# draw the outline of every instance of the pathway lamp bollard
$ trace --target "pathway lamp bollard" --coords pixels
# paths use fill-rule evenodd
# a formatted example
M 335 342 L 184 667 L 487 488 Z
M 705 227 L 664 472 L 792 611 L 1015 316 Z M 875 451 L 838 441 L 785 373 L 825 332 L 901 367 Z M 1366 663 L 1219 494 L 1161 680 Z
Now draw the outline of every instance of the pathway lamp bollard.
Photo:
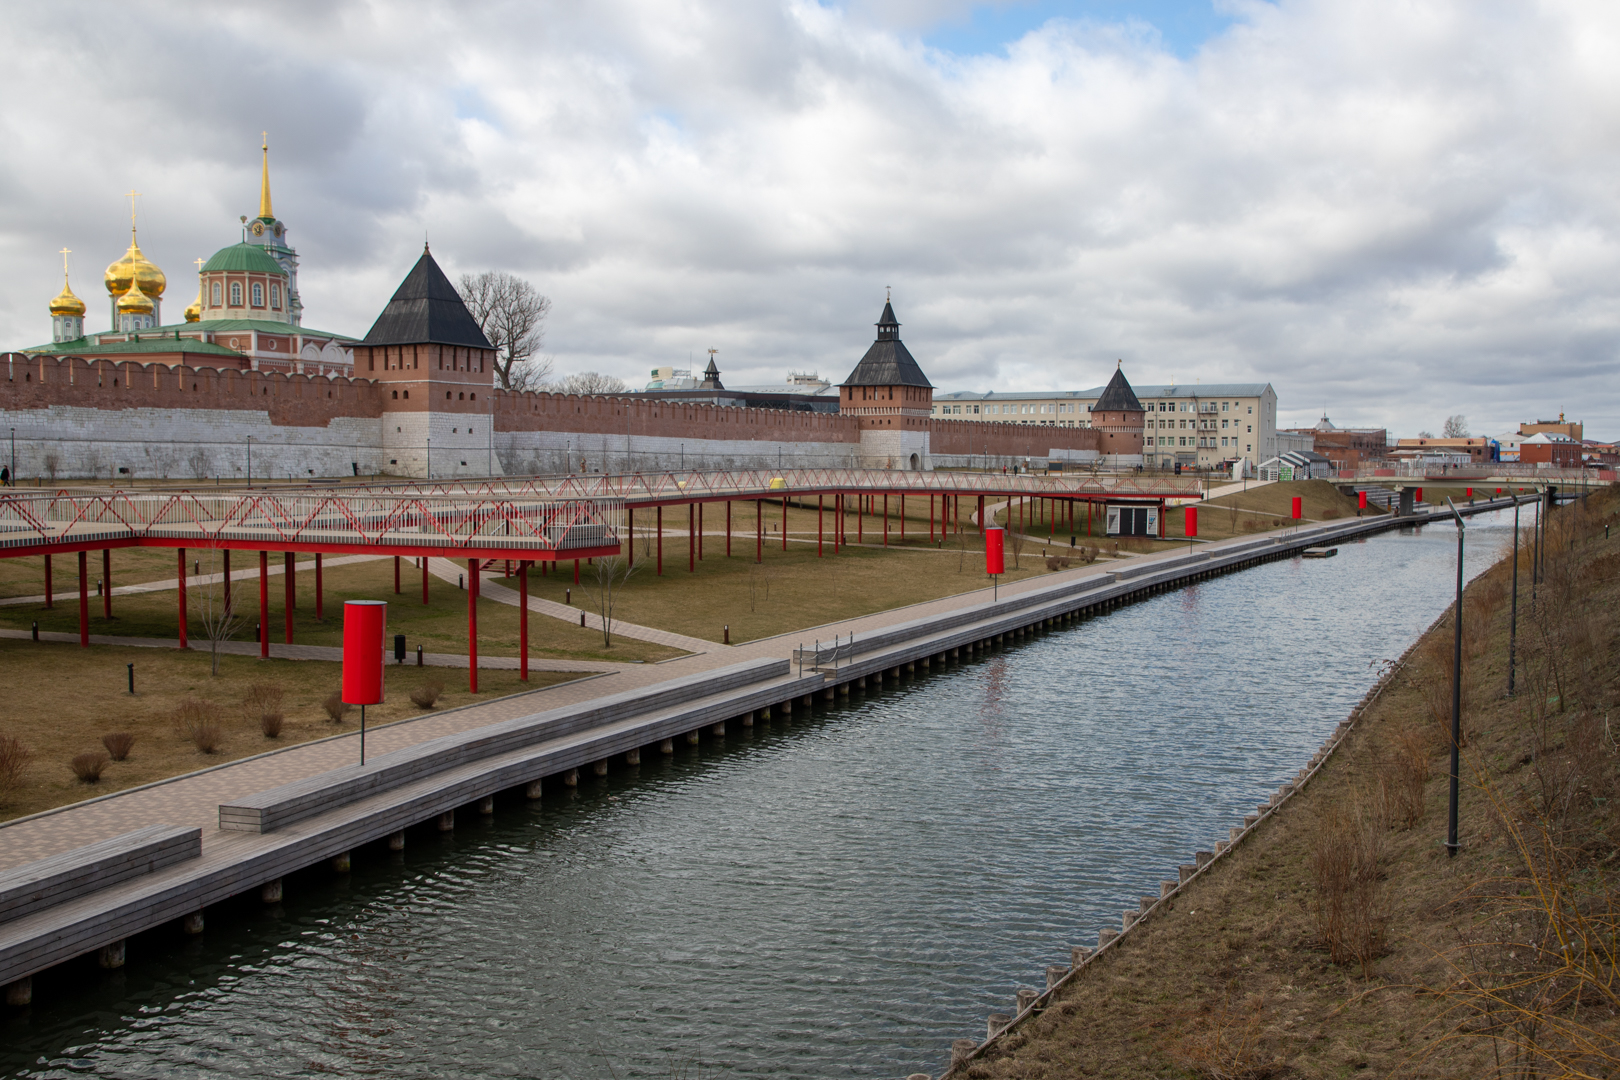
M 991 578 L 993 585 L 993 603 L 998 597 L 999 576 L 1004 572 L 1004 542 L 1005 530 L 1000 527 L 991 527 L 984 530 L 986 571 Z
M 424 661 L 423 646 L 419 644 L 416 650 L 416 666 L 420 667 L 424 667 Z
M 132 695 L 135 693 L 135 665 L 128 662 L 127 667 L 128 693 Z
M 361 706 L 360 749 L 360 763 L 365 763 L 366 705 L 383 703 L 383 644 L 386 627 L 387 602 L 362 600 L 344 602 L 343 640 L 342 699 L 345 703 Z
M 39 642 L 39 627 L 36 619 L 32 624 L 31 632 L 33 642 Z
M 1447 852 L 1449 857 L 1454 857 L 1458 849 L 1458 804 L 1459 782 L 1461 675 L 1464 566 L 1465 523 L 1449 496 L 1446 503 L 1454 515 L 1457 531 L 1458 550 L 1454 621 L 1454 660 L 1452 678 L 1452 709 Z

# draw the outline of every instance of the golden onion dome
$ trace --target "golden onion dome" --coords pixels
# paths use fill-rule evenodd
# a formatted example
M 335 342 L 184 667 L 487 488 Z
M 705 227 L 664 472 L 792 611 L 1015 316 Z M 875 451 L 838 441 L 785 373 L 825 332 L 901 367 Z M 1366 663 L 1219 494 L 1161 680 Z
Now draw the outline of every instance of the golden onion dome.
M 68 315 L 81 317 L 86 313 L 86 304 L 72 292 L 65 275 L 63 291 L 51 301 L 49 309 L 51 316 L 57 316 Z
M 117 311 L 121 314 L 151 314 L 154 310 L 154 303 L 137 284 L 132 284 L 116 303 Z
M 198 295 L 195 301 L 184 310 L 184 318 L 187 323 L 194 323 L 200 321 L 202 308 L 202 291 L 200 284 Z
M 166 286 L 166 277 L 158 267 L 147 259 L 138 246 L 133 228 L 131 244 L 125 255 L 108 266 L 103 278 L 109 295 L 121 296 L 127 292 L 132 281 L 138 283 L 142 293 L 153 299 L 161 298 Z

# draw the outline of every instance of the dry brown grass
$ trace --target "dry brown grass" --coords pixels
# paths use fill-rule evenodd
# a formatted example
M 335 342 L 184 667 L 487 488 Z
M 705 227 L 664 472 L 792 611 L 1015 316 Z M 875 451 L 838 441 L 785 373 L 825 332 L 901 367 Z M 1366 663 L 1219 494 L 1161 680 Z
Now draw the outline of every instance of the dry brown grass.
M 24 774 L 33 756 L 20 739 L 11 735 L 0 734 L 0 806 L 4 806 L 21 786 Z
M 126 761 L 109 764 L 96 792 L 120 790 L 261 752 L 273 745 L 292 745 L 355 727 L 356 716 L 339 728 L 331 725 L 319 703 L 340 677 L 340 664 L 317 661 L 260 660 L 250 657 L 222 656 L 220 677 L 210 678 L 207 652 L 95 646 L 0 640 L 0 665 L 10 678 L 0 701 L 0 766 L 4 766 L 7 736 L 32 753 L 33 765 L 19 769 L 9 794 L 0 790 L 0 820 L 81 800 L 88 793 L 64 765 L 74 754 L 96 746 L 110 729 L 135 736 L 138 748 Z M 449 672 L 440 709 L 481 702 L 578 678 L 574 673 L 533 672 L 529 684 L 519 681 L 516 670 L 482 669 L 478 695 L 468 693 L 466 671 Z M 204 755 L 174 727 L 173 712 L 182 700 L 192 695 L 229 703 L 222 740 L 213 755 Z M 277 744 L 267 744 L 256 719 L 236 707 L 253 683 L 267 681 L 284 687 L 284 727 Z M 421 716 L 406 692 L 423 674 L 422 669 L 389 667 L 387 704 L 367 707 L 368 727 Z M 127 693 L 125 663 L 137 663 L 137 695 Z M 75 688 L 71 695 L 60 692 L 63 685 Z M 7 779 L 0 767 L 0 789 Z
M 409 692 L 409 698 L 417 706 L 424 709 L 432 709 L 445 691 L 443 681 L 437 679 L 430 679 Z
M 189 697 L 182 700 L 174 709 L 173 716 L 175 727 L 178 733 L 203 754 L 214 754 L 218 750 L 224 735 L 223 710 L 218 704 L 206 698 Z
M 323 698 L 321 704 L 329 719 L 334 724 L 341 723 L 349 713 L 353 710 L 353 706 L 343 701 L 341 690 L 333 690 Z
M 256 681 L 250 685 L 242 699 L 242 707 L 250 722 L 256 722 L 264 736 L 271 739 L 279 738 L 285 724 L 285 689 L 276 682 Z
M 1444 1077 L 1591 1077 L 1620 1075 L 1620 594 L 1620 528 L 1606 542 L 1602 526 L 1620 524 L 1620 499 L 1609 493 L 1553 515 L 1547 575 L 1532 606 L 1527 560 L 1520 568 L 1519 695 L 1507 698 L 1506 561 L 1472 584 L 1464 601 L 1464 776 L 1459 820 L 1462 851 L 1448 858 L 1445 835 L 1452 623 L 1443 619 L 1409 654 L 1318 776 L 1211 871 L 1195 879 L 1063 991 L 1051 1009 L 964 1071 L 970 1077 L 1056 1080 L 1080 1075 L 1180 1078 L 1242 1068 L 1242 1046 L 1272 1055 L 1279 1075 L 1313 1079 L 1356 1075 Z M 1443 689 L 1444 725 L 1433 692 Z
M 118 732 L 102 735 L 102 742 L 108 753 L 111 760 L 119 762 L 127 760 L 135 742 L 135 736 L 128 732 Z
M 69 763 L 72 772 L 79 781 L 87 784 L 98 783 L 110 759 L 105 752 L 97 752 L 84 752 L 74 756 Z

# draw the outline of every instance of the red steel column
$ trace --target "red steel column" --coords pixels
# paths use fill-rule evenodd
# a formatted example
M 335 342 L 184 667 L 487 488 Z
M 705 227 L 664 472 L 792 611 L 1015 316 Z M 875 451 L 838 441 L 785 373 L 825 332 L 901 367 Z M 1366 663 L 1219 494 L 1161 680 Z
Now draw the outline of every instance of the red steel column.
M 401 593 L 401 557 L 396 555 L 393 559 L 394 579 L 394 591 L 396 595 Z
M 529 609 L 528 604 L 529 596 L 528 573 L 530 562 L 522 560 L 519 564 L 520 606 L 520 680 L 527 682 L 529 678 Z
M 629 545 L 626 550 L 627 554 L 627 568 L 633 568 L 634 564 L 634 542 L 635 538 L 634 525 L 634 512 L 633 508 L 627 508 L 627 530 L 629 538 Z
M 889 520 L 888 503 L 889 497 L 886 492 L 883 496 L 883 545 L 886 549 L 888 545 L 889 529 Z
M 900 503 L 899 517 L 900 525 L 900 539 L 903 544 L 905 539 L 906 523 L 905 494 L 899 495 Z
M 697 557 L 700 562 L 704 557 L 704 525 L 703 521 L 704 509 L 704 504 L 700 502 L 696 504 L 697 512 L 696 532 L 697 542 Z
M 467 591 L 468 603 L 469 688 L 471 693 L 478 693 L 477 679 L 478 665 L 477 640 L 477 600 L 479 588 L 479 559 L 468 559 L 468 587 Z
M 695 503 L 688 503 L 688 524 L 689 572 L 695 572 L 696 550 L 696 518 Z
M 295 587 L 294 568 L 295 552 L 284 552 L 284 627 L 285 643 L 291 645 L 294 641 L 293 615 L 295 603 Z
M 573 584 L 577 586 L 580 582 L 580 566 L 581 560 L 576 558 L 574 562 Z
M 112 589 L 110 563 L 110 548 L 102 550 L 103 581 L 102 589 L 104 604 L 104 619 L 112 619 L 112 608 L 111 601 Z
M 984 518 L 985 497 L 981 494 L 978 498 L 978 524 L 981 535 L 984 531 L 986 526 Z M 1022 515 L 1022 502 L 1020 505 Z
M 186 552 L 183 547 L 177 550 L 178 560 L 178 628 L 179 648 L 184 649 L 188 648 L 187 605 L 187 597 Z
M 756 563 L 762 563 L 763 537 L 763 500 L 756 499 Z
M 323 578 L 322 553 L 316 553 L 314 559 L 315 581 L 315 613 L 318 621 L 324 621 L 323 610 Z
M 787 538 L 788 524 L 788 500 L 785 496 L 782 501 L 782 547 L 783 551 L 787 551 L 788 542 Z
M 928 497 L 929 501 L 929 542 L 933 544 L 934 538 L 934 497 L 931 493 Z
M 864 494 L 856 496 L 857 512 L 857 544 L 864 543 L 864 526 L 865 506 L 866 498 Z
M 656 572 L 657 576 L 662 576 L 662 541 L 663 537 L 662 520 L 662 505 L 656 507 L 656 529 L 657 533 L 656 550 Z
M 823 525 L 824 503 L 824 495 L 818 495 L 818 558 L 823 557 L 823 538 L 824 530 Z
M 259 619 L 261 658 L 269 658 L 268 632 L 268 551 L 259 551 Z M 183 571 L 184 559 L 182 550 L 181 566 Z
M 44 562 L 44 582 L 45 606 L 48 610 L 53 607 L 52 555 L 47 553 L 43 556 Z
M 89 616 L 87 552 L 81 549 L 78 553 L 80 642 L 82 647 L 88 647 L 89 641 Z
M 231 588 L 230 548 L 222 549 L 223 573 L 222 585 L 224 596 L 224 613 L 228 616 L 233 612 L 234 600 Z
M 726 554 L 728 558 L 732 555 L 732 500 L 726 500 Z

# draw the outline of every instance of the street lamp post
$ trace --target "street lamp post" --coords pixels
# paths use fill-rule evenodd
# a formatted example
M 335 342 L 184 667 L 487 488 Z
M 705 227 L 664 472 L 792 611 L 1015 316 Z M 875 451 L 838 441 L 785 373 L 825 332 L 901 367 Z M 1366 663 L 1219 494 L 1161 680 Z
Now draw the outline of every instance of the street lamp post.
M 1465 523 L 1448 495 L 1447 502 L 1455 518 L 1458 545 L 1454 624 L 1454 654 L 1452 697 L 1451 745 L 1449 787 L 1448 838 L 1446 842 L 1448 857 L 1454 857 L 1459 848 L 1458 835 L 1458 814 L 1460 755 L 1460 722 L 1462 641 Z
M 1520 499 L 1516 492 L 1513 497 L 1515 505 L 1515 517 L 1513 547 L 1513 562 L 1511 596 L 1508 685 L 1508 694 L 1511 698 L 1515 693 L 1516 671 L 1516 633 L 1519 557 Z

